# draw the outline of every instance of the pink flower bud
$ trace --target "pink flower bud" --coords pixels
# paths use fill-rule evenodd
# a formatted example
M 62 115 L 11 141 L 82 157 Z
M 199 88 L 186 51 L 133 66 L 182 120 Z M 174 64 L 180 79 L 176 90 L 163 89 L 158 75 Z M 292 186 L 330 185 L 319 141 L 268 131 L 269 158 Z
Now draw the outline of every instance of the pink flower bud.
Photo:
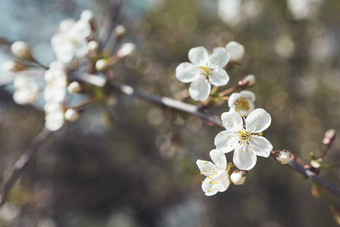
M 331 130 L 327 130 L 325 133 L 325 134 L 324 138 L 322 142 L 323 142 L 323 144 L 330 146 L 331 146 L 335 138 L 335 130 L 333 129 L 329 129 Z

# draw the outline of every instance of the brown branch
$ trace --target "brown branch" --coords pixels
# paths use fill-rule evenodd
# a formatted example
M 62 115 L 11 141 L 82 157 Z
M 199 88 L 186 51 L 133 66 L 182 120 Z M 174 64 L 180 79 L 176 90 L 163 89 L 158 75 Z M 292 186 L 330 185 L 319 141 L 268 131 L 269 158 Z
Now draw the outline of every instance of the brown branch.
M 44 128 L 35 138 L 20 157 L 15 164 L 11 174 L 9 178 L 3 183 L 0 196 L 0 207 L 5 203 L 7 198 L 8 194 L 15 183 L 21 175 L 25 169 L 27 165 L 31 159 L 39 149 L 43 143 L 47 140 L 52 133 L 46 129 Z
M 178 101 L 165 97 L 161 97 L 149 94 L 136 90 L 130 86 L 126 85 L 111 85 L 112 88 L 126 95 L 131 96 L 137 97 L 156 104 L 170 108 L 175 109 L 189 113 L 197 116 L 216 125 L 216 126 L 223 127 L 222 122 L 218 119 L 216 119 L 209 115 L 203 112 L 198 110 L 196 106 Z M 308 178 L 318 184 L 322 186 L 332 193 L 339 197 L 340 197 L 340 189 L 329 183 L 318 176 L 311 171 L 305 168 L 293 160 L 290 160 L 288 164 L 292 169 Z

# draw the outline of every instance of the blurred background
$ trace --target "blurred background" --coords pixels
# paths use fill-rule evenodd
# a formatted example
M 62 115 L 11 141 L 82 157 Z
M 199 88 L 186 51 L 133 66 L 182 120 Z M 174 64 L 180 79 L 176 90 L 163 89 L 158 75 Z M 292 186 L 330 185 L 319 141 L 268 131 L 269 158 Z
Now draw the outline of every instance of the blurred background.
M 207 198 L 200 188 L 203 179 L 195 163 L 197 159 L 209 160 L 209 151 L 214 148 L 213 139 L 221 129 L 207 125 L 198 118 L 184 113 L 164 109 L 149 103 L 120 95 L 111 98 L 110 105 L 95 103 L 85 111 L 79 121 L 67 125 L 57 132 L 43 145 L 11 192 L 8 201 L 0 211 L 0 226 L 41 227 L 116 227 L 239 226 L 280 227 L 285 226 L 336 226 L 328 204 L 340 205 L 339 199 L 329 194 L 317 199 L 311 194 L 312 182 L 272 159 L 259 158 L 258 163 L 242 186 L 231 185 L 227 191 Z M 339 50 L 340 30 L 340 2 L 336 0 L 290 0 L 284 1 L 256 0 L 124 0 L 119 20 L 127 28 L 128 34 L 125 40 L 136 44 L 137 52 L 134 56 L 118 63 L 114 68 L 118 83 L 126 83 L 146 92 L 179 99 L 188 87 L 175 79 L 175 67 L 186 59 L 190 48 L 201 45 L 211 49 L 234 40 L 244 45 L 247 54 L 242 63 L 227 71 L 231 78 L 227 87 L 236 84 L 244 75 L 255 74 L 258 83 L 251 89 L 256 95 L 256 106 L 266 109 L 272 115 L 272 125 L 266 132 L 266 136 L 272 143 L 275 149 L 287 149 L 308 162 L 310 151 L 319 156 L 323 149 L 322 140 L 326 130 L 332 128 L 340 131 L 340 54 Z M 61 20 L 69 17 L 77 19 L 83 10 L 89 9 L 94 12 L 99 30 L 107 15 L 110 2 L 102 0 L 2 0 L 0 6 L 1 62 L 11 58 L 6 40 L 10 42 L 22 40 L 30 44 L 37 59 L 47 65 L 55 59 L 49 40 L 56 31 Z M 19 106 L 12 101 L 11 84 L 0 88 L 0 182 L 8 177 L 14 163 L 44 125 L 44 114 L 39 104 L 35 106 Z M 325 159 L 325 164 L 340 163 L 340 140 L 336 140 L 334 145 Z M 340 173 L 338 169 L 321 170 L 320 176 L 339 187 Z M 228 110 L 226 104 L 208 109 L 209 114 L 219 115 Z M 5 77 L 6 72 L 1 72 L 0 77 Z

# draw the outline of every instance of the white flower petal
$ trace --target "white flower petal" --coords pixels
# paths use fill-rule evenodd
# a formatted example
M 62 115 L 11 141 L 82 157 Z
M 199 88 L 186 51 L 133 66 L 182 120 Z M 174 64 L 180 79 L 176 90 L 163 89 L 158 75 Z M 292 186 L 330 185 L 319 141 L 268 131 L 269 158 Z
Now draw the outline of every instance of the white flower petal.
M 50 131 L 55 131 L 59 129 L 63 126 L 65 121 L 64 118 L 64 113 L 62 112 L 53 112 L 55 113 L 50 113 L 45 116 L 45 127 Z
M 191 63 L 198 66 L 206 66 L 208 62 L 209 58 L 209 56 L 208 52 L 205 47 L 199 46 L 201 47 L 196 47 L 189 50 L 188 57 Z
M 201 160 L 197 160 L 196 163 L 202 174 L 206 176 L 211 176 L 217 174 L 217 173 L 219 169 L 216 165 L 208 161 Z
M 231 111 L 229 112 L 224 112 L 221 116 L 221 117 L 223 124 L 227 131 L 234 132 L 238 131 L 243 129 L 243 122 L 242 118 L 240 114 L 236 112 Z
M 176 78 L 181 81 L 181 82 L 186 83 L 194 81 L 199 74 L 200 72 L 198 67 L 190 63 L 182 63 L 176 67 Z
M 210 54 L 209 59 L 210 65 L 214 68 L 223 68 L 228 63 L 230 59 L 230 55 L 226 49 L 222 47 L 217 47 L 219 48 L 214 48 L 211 55 Z
M 202 101 L 206 100 L 209 96 L 211 88 L 211 86 L 207 79 L 205 77 L 201 76 L 192 82 L 189 88 L 189 93 L 192 98 L 197 101 Z
M 255 94 L 253 92 L 244 90 L 245 91 L 242 91 L 238 94 L 241 96 L 246 99 L 247 99 L 252 102 L 256 101 L 255 100 Z
M 204 191 L 206 196 L 210 196 L 215 195 L 218 191 L 217 186 L 216 188 L 216 184 L 213 184 L 213 180 L 210 178 L 206 178 L 202 184 L 202 190 Z
M 253 133 L 258 133 L 263 131 L 269 127 L 271 123 L 271 118 L 270 114 L 263 109 L 262 108 L 258 108 L 251 112 L 245 121 L 247 130 Z
M 230 184 L 229 176 L 227 171 L 225 170 L 221 170 L 218 174 L 216 178 L 214 179 L 216 184 L 215 183 L 216 187 L 215 185 L 216 189 L 220 192 L 223 192 L 227 190 Z
M 239 44 L 238 42 L 232 41 L 226 45 L 227 52 L 228 51 L 230 54 L 230 59 L 233 61 L 238 61 L 242 59 L 244 55 L 245 51 L 243 45 Z
M 214 140 L 214 144 L 216 147 L 218 149 L 225 153 L 227 153 L 233 150 L 237 147 L 238 141 L 238 139 L 235 133 L 226 130 L 217 134 Z
M 251 138 L 250 143 L 250 147 L 251 152 L 254 152 L 257 156 L 261 156 L 266 158 L 269 157 L 270 153 L 270 152 L 273 148 L 272 144 L 265 138 L 261 136 L 253 135 Z
M 221 169 L 225 169 L 227 165 L 227 160 L 225 155 L 222 151 L 215 149 L 210 151 L 210 156 L 212 160 L 215 164 L 215 165 Z
M 237 168 L 241 169 L 242 170 L 248 170 L 252 169 L 255 165 L 257 160 L 257 155 L 256 157 L 255 153 L 251 152 L 248 145 L 246 144 L 244 144 L 239 147 L 240 148 L 235 149 L 233 157 L 233 161 Z
M 222 86 L 227 84 L 229 80 L 229 76 L 226 71 L 222 68 L 218 68 L 213 70 L 212 71 L 210 75 L 209 80 L 212 85 L 218 86 Z
M 230 96 L 228 101 L 228 105 L 231 109 L 232 104 L 233 106 L 239 97 L 240 99 L 240 93 L 236 93 L 238 92 L 231 94 L 231 96 Z

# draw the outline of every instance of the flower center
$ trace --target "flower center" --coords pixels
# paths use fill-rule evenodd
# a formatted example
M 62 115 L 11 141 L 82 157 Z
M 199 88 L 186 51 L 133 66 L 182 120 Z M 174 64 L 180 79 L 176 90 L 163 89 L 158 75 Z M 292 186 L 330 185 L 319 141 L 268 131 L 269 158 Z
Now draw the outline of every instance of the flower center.
M 201 71 L 202 75 L 206 76 L 204 77 L 209 77 L 211 73 L 212 70 L 210 68 L 202 66 L 200 66 Z
M 237 132 L 237 136 L 239 137 L 239 142 L 241 143 L 245 143 L 249 144 L 252 134 L 248 131 L 244 130 L 241 131 L 241 130 Z
M 241 97 L 237 99 L 235 103 L 236 108 L 234 109 L 237 111 L 249 111 L 250 107 L 249 102 L 248 100 L 242 97 Z

